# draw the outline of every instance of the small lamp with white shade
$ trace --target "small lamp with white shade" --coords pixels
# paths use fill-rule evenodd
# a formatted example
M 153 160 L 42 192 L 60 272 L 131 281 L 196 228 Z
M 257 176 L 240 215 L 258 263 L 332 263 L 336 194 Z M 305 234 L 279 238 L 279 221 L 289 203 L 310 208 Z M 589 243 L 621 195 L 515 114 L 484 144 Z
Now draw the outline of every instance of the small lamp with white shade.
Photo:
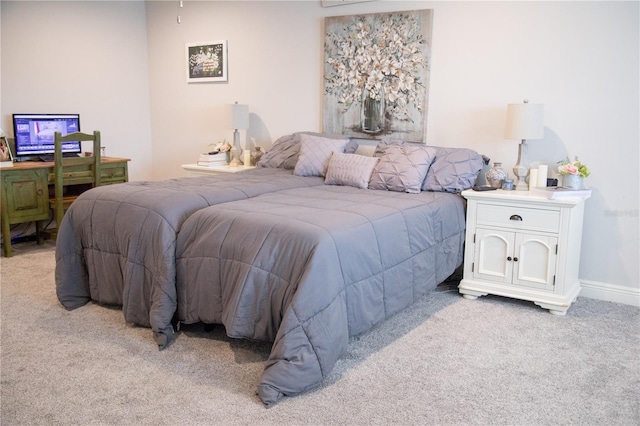
M 519 147 L 518 158 L 517 164 L 513 167 L 513 172 L 518 179 L 515 190 L 527 190 L 529 189 L 526 179 L 529 174 L 529 170 L 528 149 L 527 140 L 536 139 L 543 139 L 544 135 L 544 105 L 540 104 L 530 104 L 527 99 L 521 104 L 508 104 L 507 113 L 505 135 L 505 139 L 517 139 L 521 140 Z
M 239 130 L 246 130 L 249 126 L 249 114 L 248 105 L 239 104 L 236 100 L 235 104 L 231 105 L 232 109 L 232 126 L 234 129 L 233 145 L 230 152 L 231 158 L 229 165 L 233 167 L 239 166 L 243 164 L 240 157 L 242 150 L 240 143 L 240 139 Z

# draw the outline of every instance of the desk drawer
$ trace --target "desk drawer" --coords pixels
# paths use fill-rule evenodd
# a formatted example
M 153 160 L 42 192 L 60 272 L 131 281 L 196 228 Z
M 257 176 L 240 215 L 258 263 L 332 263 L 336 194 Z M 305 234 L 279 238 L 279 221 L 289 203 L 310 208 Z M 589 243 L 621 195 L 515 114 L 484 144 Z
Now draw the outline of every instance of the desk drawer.
M 128 178 L 127 163 L 117 163 L 115 164 L 103 164 L 101 167 L 101 185 L 107 185 L 111 184 L 127 182 Z
M 530 208 L 526 207 L 479 203 L 477 207 L 477 224 L 482 225 L 495 226 L 503 228 L 507 228 L 553 232 L 558 232 L 560 227 L 560 209 L 550 209 Z

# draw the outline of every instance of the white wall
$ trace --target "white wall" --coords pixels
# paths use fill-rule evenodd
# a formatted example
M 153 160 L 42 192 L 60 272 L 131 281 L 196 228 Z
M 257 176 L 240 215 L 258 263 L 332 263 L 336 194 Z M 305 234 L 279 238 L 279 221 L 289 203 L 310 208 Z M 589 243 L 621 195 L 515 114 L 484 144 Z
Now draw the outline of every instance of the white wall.
M 104 35 L 85 30 L 75 43 L 85 51 L 104 38 L 114 41 L 103 48 L 112 59 L 101 77 L 111 76 L 109 86 L 83 79 L 81 86 L 88 91 L 99 90 L 102 99 L 117 109 L 82 104 L 85 111 L 99 110 L 104 125 L 123 135 L 130 127 L 117 121 L 126 108 L 140 124 L 150 119 L 150 128 L 141 124 L 139 141 L 113 142 L 115 153 L 108 147 L 108 154 L 132 157 L 131 168 L 142 167 L 140 175 L 156 179 L 182 176 L 181 164 L 189 163 L 212 142 L 233 137 L 224 106 L 236 101 L 250 105 L 251 123 L 247 135 L 251 142 L 266 147 L 274 140 L 290 131 L 321 130 L 322 94 L 323 20 L 325 16 L 427 8 L 434 9 L 433 41 L 427 140 L 430 145 L 472 147 L 511 168 L 517 159 L 517 141 L 504 141 L 503 132 L 506 104 L 526 99 L 545 104 L 545 139 L 531 142 L 530 159 L 550 166 L 567 155 L 578 155 L 594 171 L 586 183 L 595 191 L 586 204 L 580 275 L 585 295 L 640 305 L 639 236 L 639 62 L 639 2 L 477 2 L 379 1 L 328 8 L 320 8 L 320 0 L 307 1 L 259 2 L 185 1 L 181 11 L 176 0 L 146 2 L 146 25 L 139 2 L 75 3 L 71 6 L 47 2 L 34 6 L 24 2 L 2 2 L 2 124 L 6 129 L 9 113 L 34 106 L 49 109 L 58 105 L 41 97 L 43 71 L 20 72 L 20 66 L 36 55 L 15 45 L 31 39 L 30 47 L 47 38 L 55 41 L 64 34 L 33 35 L 37 17 L 72 14 L 90 22 L 93 27 L 108 29 Z M 229 53 L 229 81 L 225 83 L 186 84 L 184 43 L 228 39 Z M 69 90 L 65 83 L 55 84 L 49 89 L 58 94 Z M 153 171 L 146 167 L 152 154 Z M 147 51 L 149 78 L 142 76 L 147 66 Z M 182 24 L 175 22 L 179 12 Z M 52 77 L 61 74 L 48 70 Z
M 2 95 L 0 114 L 0 126 L 13 137 L 11 113 L 80 113 L 82 131 L 100 130 L 107 156 L 131 158 L 129 169 L 130 178 L 135 180 L 152 177 L 151 143 L 145 2 L 76 2 L 2 1 L 1 51 L 2 59 Z

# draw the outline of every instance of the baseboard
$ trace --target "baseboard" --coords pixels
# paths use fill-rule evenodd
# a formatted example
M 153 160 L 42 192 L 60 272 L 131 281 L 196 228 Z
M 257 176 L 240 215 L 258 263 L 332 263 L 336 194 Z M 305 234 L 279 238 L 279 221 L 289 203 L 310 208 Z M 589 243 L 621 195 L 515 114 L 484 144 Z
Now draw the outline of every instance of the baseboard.
M 580 280 L 582 289 L 579 296 L 625 304 L 640 307 L 640 288 L 634 288 L 611 284 L 584 280 Z

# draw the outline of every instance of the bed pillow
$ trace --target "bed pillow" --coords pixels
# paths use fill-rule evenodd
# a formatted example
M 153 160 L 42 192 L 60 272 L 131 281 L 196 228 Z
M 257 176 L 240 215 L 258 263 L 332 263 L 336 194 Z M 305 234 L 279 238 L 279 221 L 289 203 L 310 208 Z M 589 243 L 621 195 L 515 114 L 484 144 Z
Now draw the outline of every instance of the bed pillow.
M 401 145 L 389 145 L 379 151 L 380 159 L 374 170 L 369 183 L 369 188 L 402 192 L 415 193 L 419 193 L 428 170 L 435 156 L 436 152 L 435 148 L 416 144 L 409 145 L 405 144 Z
M 379 160 L 379 158 L 355 154 L 346 154 L 335 152 L 330 158 L 324 184 L 335 185 L 352 186 L 358 188 L 367 189 L 370 178 L 375 167 Z
M 257 167 L 278 168 L 293 169 L 298 158 L 300 135 L 295 133 L 294 134 L 282 136 L 274 142 L 269 150 L 265 152 L 257 164 Z
M 340 135 L 327 135 L 311 132 L 297 132 L 292 134 L 283 136 L 276 140 L 268 151 L 264 153 L 256 167 L 280 168 L 289 169 L 294 169 L 299 157 L 299 151 L 301 139 L 301 135 L 305 134 L 309 135 L 320 136 L 332 139 L 345 139 L 345 137 Z M 358 149 L 358 144 L 354 141 L 349 140 L 345 148 L 345 152 L 349 153 L 353 153 Z
M 345 149 L 348 139 L 333 139 L 307 134 L 302 134 L 301 137 L 299 157 L 294 169 L 294 175 L 301 176 L 325 176 L 331 156 L 334 152 L 343 153 Z
M 483 166 L 483 160 L 482 156 L 473 150 L 464 148 L 447 148 L 437 147 L 436 157 L 428 172 L 422 187 L 423 190 L 428 191 L 449 192 L 456 193 L 473 187 L 479 173 Z
M 410 142 L 397 139 L 390 138 L 386 138 L 379 141 L 376 146 L 373 156 L 377 157 L 381 157 L 389 146 L 396 146 L 396 145 L 400 146 L 423 147 L 427 146 L 426 144 L 419 142 Z

